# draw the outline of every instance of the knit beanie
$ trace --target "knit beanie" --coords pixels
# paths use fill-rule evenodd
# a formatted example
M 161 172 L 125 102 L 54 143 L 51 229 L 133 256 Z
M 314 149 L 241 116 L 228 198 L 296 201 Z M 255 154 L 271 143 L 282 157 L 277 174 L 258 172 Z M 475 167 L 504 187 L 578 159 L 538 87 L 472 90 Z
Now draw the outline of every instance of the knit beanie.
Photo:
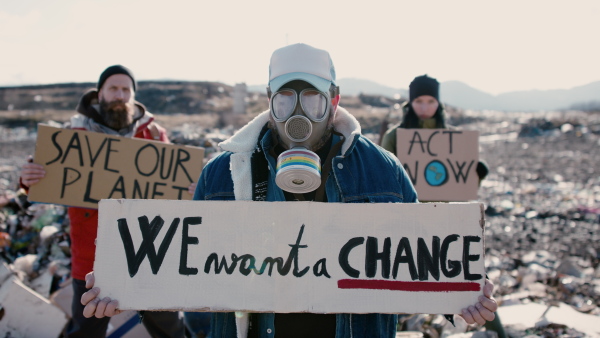
M 101 74 L 97 85 L 97 89 L 100 90 L 105 82 L 110 76 L 118 74 L 123 74 L 129 76 L 132 80 L 134 92 L 136 89 L 136 82 L 133 74 L 132 71 L 125 67 L 121 65 L 113 65 L 104 70 L 102 74 Z
M 409 99 L 412 103 L 412 101 L 420 96 L 424 95 L 428 95 L 434 97 L 439 103 L 439 82 L 435 78 L 431 78 L 426 74 L 421 76 L 415 77 L 409 86 Z

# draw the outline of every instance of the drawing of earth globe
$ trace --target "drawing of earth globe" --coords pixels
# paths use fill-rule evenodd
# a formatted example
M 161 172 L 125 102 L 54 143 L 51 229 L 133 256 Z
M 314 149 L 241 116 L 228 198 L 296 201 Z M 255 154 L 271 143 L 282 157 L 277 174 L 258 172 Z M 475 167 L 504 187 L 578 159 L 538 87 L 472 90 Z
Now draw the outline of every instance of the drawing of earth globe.
M 425 179 L 427 183 L 431 186 L 440 186 L 444 184 L 448 180 L 447 170 L 444 164 L 440 161 L 434 160 L 428 164 L 425 168 Z

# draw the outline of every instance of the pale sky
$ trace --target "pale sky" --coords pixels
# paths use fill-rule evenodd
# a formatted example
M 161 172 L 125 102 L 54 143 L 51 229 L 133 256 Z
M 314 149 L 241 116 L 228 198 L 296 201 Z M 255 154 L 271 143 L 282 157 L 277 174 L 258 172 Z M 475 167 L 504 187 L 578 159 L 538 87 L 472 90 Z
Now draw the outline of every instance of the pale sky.
M 241 81 L 250 85 L 267 84 L 269 57 L 274 50 L 287 44 L 302 42 L 330 51 L 339 78 L 362 78 L 397 88 L 407 88 L 413 77 L 426 73 L 442 81 L 457 80 L 492 94 L 518 90 L 566 89 L 600 80 L 600 0 L 569 1 L 544 0 L 462 1 L 401 1 L 397 0 L 339 1 L 315 0 L 293 1 L 274 1 L 92 0 L 0 0 L 0 86 L 65 82 L 96 82 L 102 70 L 113 64 L 122 64 L 132 69 L 138 80 L 169 79 L 223 82 L 232 85 Z

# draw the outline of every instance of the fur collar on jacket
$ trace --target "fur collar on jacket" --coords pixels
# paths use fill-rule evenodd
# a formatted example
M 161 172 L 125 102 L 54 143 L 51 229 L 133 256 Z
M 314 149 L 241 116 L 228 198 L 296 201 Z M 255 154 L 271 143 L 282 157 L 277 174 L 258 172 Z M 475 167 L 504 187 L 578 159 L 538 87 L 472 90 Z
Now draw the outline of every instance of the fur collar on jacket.
M 252 200 L 252 177 L 250 159 L 258 140 L 257 140 L 263 127 L 269 120 L 270 111 L 267 110 L 256 117 L 227 140 L 220 143 L 219 145 L 223 150 L 232 152 L 230 159 L 230 169 L 234 186 L 234 192 L 236 200 Z M 344 157 L 348 152 L 354 141 L 361 133 L 361 128 L 359 123 L 354 116 L 342 107 L 338 107 L 333 123 L 335 132 L 336 131 L 344 136 L 344 141 L 341 151 Z
M 268 123 L 270 111 L 267 110 L 256 117 L 232 136 L 232 137 L 218 144 L 223 150 L 235 153 L 248 152 L 252 152 L 256 144 L 260 132 L 266 123 Z M 342 148 L 342 155 L 347 152 L 354 140 L 355 136 L 361 134 L 361 128 L 359 123 L 354 116 L 349 113 L 345 108 L 338 107 L 333 123 L 334 130 L 342 134 L 345 139 Z

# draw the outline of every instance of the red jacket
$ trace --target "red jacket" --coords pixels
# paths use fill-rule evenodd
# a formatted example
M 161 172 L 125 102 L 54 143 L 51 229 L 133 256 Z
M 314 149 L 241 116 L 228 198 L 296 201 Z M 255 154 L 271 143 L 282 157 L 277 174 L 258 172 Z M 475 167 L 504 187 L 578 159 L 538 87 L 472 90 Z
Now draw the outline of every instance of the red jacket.
M 93 270 L 93 266 L 95 259 L 95 240 L 97 236 L 98 220 L 98 210 L 76 207 L 68 207 L 68 213 L 70 220 L 71 254 L 71 269 L 72 277 L 76 279 L 85 280 L 85 275 Z M 149 122 L 138 129 L 135 138 L 150 139 L 154 139 L 152 133 L 148 127 L 151 124 L 156 127 L 159 133 L 160 140 L 166 143 L 169 143 L 166 130 L 155 123 Z

